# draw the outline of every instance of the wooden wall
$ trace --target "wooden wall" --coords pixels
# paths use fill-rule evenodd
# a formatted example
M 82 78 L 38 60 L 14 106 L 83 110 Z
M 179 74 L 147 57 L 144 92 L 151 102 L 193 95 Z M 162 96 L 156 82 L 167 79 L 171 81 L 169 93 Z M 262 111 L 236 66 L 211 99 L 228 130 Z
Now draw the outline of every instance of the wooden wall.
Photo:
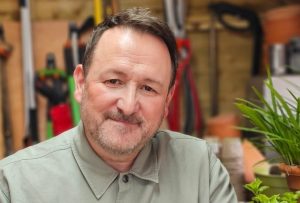
M 251 35 L 244 34 L 244 35 L 230 32 L 218 25 L 217 37 L 218 35 L 218 47 L 219 83 L 220 85 L 219 92 L 220 113 L 235 112 L 234 101 L 236 97 L 244 97 L 246 86 L 250 78 L 250 73 L 252 50 L 252 40 Z M 187 0 L 187 22 L 188 36 L 192 42 L 192 49 L 193 53 L 192 62 L 192 68 L 196 81 L 203 112 L 206 119 L 210 116 L 210 96 L 209 91 L 210 87 L 209 66 L 209 30 L 210 14 L 207 5 L 213 0 Z M 33 22 L 43 23 L 49 21 L 65 22 L 70 20 L 81 21 L 93 14 L 93 0 L 31 0 L 31 13 Z M 227 0 L 227 2 L 233 3 L 242 6 L 246 6 L 255 10 L 262 16 L 265 11 L 280 5 L 295 3 L 298 0 L 279 0 L 275 1 L 251 0 Z M 18 6 L 18 0 L 0 0 L 0 22 L 19 21 L 20 16 Z M 121 9 L 135 6 L 148 7 L 158 16 L 163 16 L 163 5 L 162 0 L 119 0 L 119 4 Z

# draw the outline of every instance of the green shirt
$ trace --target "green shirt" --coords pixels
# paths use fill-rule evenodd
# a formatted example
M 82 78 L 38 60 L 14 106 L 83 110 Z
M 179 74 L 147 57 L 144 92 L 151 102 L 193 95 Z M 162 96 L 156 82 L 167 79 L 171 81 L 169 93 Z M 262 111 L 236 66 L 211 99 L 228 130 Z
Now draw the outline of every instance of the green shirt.
M 20 151 L 0 161 L 0 203 L 27 203 L 92 203 L 96 202 L 111 203 L 185 203 L 236 203 L 237 199 L 233 188 L 229 182 L 229 175 L 221 163 L 208 148 L 205 141 L 189 136 L 169 131 L 160 131 L 141 151 L 131 169 L 126 173 L 119 173 L 106 164 L 103 160 L 96 155 L 89 145 L 83 132 L 82 123 L 78 126 L 57 137 Z

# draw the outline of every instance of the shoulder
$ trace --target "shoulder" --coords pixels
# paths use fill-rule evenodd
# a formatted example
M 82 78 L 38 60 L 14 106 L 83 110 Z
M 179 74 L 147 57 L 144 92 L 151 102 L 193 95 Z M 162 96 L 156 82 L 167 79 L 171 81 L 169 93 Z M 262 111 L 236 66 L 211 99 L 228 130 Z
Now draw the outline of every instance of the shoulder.
M 157 142 L 159 156 L 165 154 L 170 154 L 170 156 L 178 158 L 182 160 L 190 161 L 205 162 L 210 162 L 213 155 L 211 150 L 209 146 L 205 140 L 195 137 L 177 132 L 175 132 L 168 130 L 162 130 L 157 133 L 155 137 L 155 141 L 153 142 Z
M 209 180 L 212 174 L 213 169 L 220 167 L 221 163 L 215 155 L 206 140 L 176 132 L 171 131 L 167 130 L 163 130 L 158 132 L 155 137 L 153 142 L 156 149 L 157 154 L 158 162 L 162 171 L 166 169 L 166 173 L 170 173 L 170 170 L 177 174 L 182 175 L 183 179 L 187 177 L 186 174 L 195 174 L 194 178 L 208 183 L 209 185 Z M 202 173 L 196 173 L 200 171 Z
M 166 144 L 170 147 L 175 147 L 180 149 L 184 149 L 195 150 L 193 149 L 200 150 L 207 150 L 207 143 L 205 140 L 195 137 L 177 132 L 172 131 L 168 130 L 162 130 L 158 132 L 155 137 L 158 141 L 160 145 L 165 144 Z
M 71 142 L 76 132 L 76 128 L 67 131 L 58 136 L 34 145 L 21 150 L 7 157 L 0 161 L 0 169 L 2 168 L 3 169 L 10 166 L 10 165 L 14 165 L 24 161 L 29 161 L 43 159 L 56 154 L 57 153 L 67 150 L 71 148 Z

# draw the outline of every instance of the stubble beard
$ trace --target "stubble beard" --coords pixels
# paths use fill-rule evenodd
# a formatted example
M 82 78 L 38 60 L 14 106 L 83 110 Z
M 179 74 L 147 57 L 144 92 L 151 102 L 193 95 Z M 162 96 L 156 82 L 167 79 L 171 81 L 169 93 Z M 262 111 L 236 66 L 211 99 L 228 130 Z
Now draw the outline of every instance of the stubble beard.
M 81 103 L 81 115 L 82 121 L 84 125 L 84 129 L 86 136 L 90 137 L 98 146 L 107 152 L 113 155 L 128 155 L 134 153 L 138 153 L 150 140 L 154 135 L 159 128 L 164 118 L 163 114 L 161 115 L 160 120 L 155 127 L 151 129 L 151 127 L 146 125 L 144 119 L 141 118 L 134 115 L 130 116 L 124 116 L 121 112 L 117 112 L 107 111 L 100 116 L 103 118 L 97 117 L 93 117 L 94 113 L 89 110 L 86 105 L 87 99 L 84 93 L 83 99 Z M 124 126 L 110 124 L 113 122 L 111 119 L 117 120 L 121 120 L 138 125 L 138 129 L 125 128 Z M 138 132 L 141 135 L 137 135 Z

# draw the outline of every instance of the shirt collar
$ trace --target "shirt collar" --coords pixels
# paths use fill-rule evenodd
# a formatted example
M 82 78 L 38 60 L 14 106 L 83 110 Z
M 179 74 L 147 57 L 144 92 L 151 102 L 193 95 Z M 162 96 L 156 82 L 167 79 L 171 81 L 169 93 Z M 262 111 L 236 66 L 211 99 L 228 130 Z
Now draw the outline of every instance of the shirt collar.
M 153 137 L 150 142 L 149 141 L 141 151 L 135 161 L 130 171 L 130 173 L 142 179 L 151 181 L 157 183 L 158 183 L 158 173 L 159 169 L 158 165 L 157 148 L 157 144 L 155 139 Z
M 119 172 L 118 172 L 106 164 L 93 150 L 90 146 L 84 134 L 82 121 L 80 122 L 77 128 L 78 128 L 76 135 L 74 136 L 74 140 L 72 144 L 72 150 L 76 161 L 81 171 L 87 182 L 97 199 L 99 199 L 118 176 L 119 176 Z M 153 139 L 142 149 L 135 161 L 130 171 L 128 172 L 141 179 L 152 181 L 158 184 L 158 174 L 157 147 L 156 143 Z

